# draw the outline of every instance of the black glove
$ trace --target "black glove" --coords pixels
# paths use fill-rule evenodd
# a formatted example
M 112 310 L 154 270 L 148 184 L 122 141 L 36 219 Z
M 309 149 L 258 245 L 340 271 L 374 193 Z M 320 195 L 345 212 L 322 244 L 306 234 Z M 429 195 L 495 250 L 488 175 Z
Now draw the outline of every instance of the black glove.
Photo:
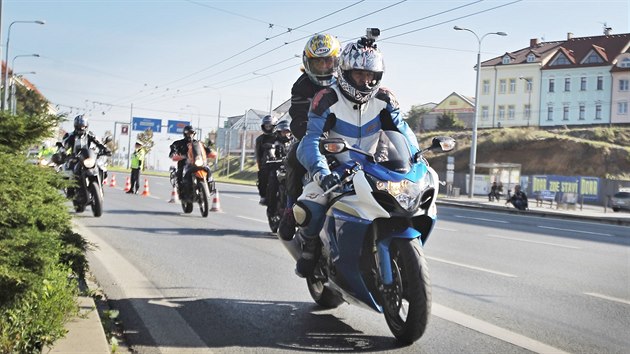
M 106 148 L 104 149 L 103 150 L 103 154 L 106 156 L 112 156 L 112 151 L 107 148 Z
M 337 173 L 334 172 L 330 174 L 323 177 L 319 182 L 320 187 L 325 191 L 327 191 L 334 186 L 340 183 L 340 179 Z

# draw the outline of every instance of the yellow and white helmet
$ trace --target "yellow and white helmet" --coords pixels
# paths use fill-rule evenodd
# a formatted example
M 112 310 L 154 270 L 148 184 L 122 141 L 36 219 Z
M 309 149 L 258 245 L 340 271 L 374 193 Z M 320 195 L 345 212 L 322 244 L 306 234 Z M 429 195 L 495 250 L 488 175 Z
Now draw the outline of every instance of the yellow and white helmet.
M 337 38 L 329 34 L 317 34 L 310 38 L 306 44 L 303 53 L 302 58 L 305 71 L 313 83 L 324 87 L 329 86 L 336 81 L 335 77 L 341 51 L 341 44 Z

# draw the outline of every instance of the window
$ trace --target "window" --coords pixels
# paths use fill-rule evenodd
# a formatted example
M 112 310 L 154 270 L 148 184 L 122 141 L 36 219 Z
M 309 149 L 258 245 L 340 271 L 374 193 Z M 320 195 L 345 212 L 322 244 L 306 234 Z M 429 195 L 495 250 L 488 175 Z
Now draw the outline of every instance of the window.
M 525 92 L 527 93 L 531 93 L 532 91 L 533 82 L 532 84 L 532 78 L 524 78 L 525 84 Z
M 566 92 L 570 92 L 570 88 L 571 80 L 570 78 L 565 78 L 564 83 L 564 91 Z
M 585 77 L 581 77 L 580 86 L 580 91 L 586 91 L 587 83 L 587 78 Z
M 596 110 L 595 119 L 597 120 L 601 120 L 602 118 L 602 106 L 601 104 L 597 104 L 596 106 Z
M 549 90 L 547 91 L 551 92 L 555 92 L 555 88 L 554 90 L 555 84 L 554 79 L 549 79 Z
M 531 108 L 529 104 L 525 104 L 523 109 L 524 115 L 524 119 L 525 117 L 528 121 L 531 117 Z
M 498 107 L 498 119 L 500 120 L 504 120 L 505 118 L 505 106 L 501 105 L 499 106 Z
M 603 90 L 603 76 L 598 76 L 597 79 L 597 90 L 599 91 Z
M 511 60 L 509 56 L 507 55 L 505 55 L 502 59 L 502 64 L 510 64 Z
M 601 57 L 594 51 L 592 50 L 588 55 L 583 62 L 583 64 L 598 63 L 603 63 L 603 61 Z
M 482 94 L 486 94 L 485 95 L 489 94 L 490 82 L 489 80 L 483 80 L 482 85 Z
M 506 81 L 505 79 L 501 79 L 499 83 L 499 93 L 501 94 L 505 94 L 506 92 Z
M 571 64 L 571 63 L 564 54 L 561 53 L 555 58 L 551 64 L 551 66 L 562 65 L 566 65 Z
M 624 68 L 630 68 L 630 57 L 625 57 L 618 65 L 619 67 Z
M 515 118 L 515 106 L 513 105 L 509 105 L 508 108 L 508 119 L 510 120 L 514 120 Z
M 584 104 L 580 104 L 579 109 L 579 120 L 585 120 L 585 106 Z
M 528 63 L 535 62 L 536 58 L 535 55 L 530 53 L 527 57 L 527 61 Z
M 568 105 L 564 105 L 563 110 L 563 120 L 569 120 L 569 107 Z
M 510 79 L 509 82 L 509 92 L 511 93 L 515 93 L 516 91 L 516 79 Z
M 628 112 L 628 103 L 626 102 L 618 102 L 617 107 L 617 113 L 621 115 L 626 115 Z
M 549 106 L 547 112 L 547 119 L 548 121 L 552 121 L 553 119 L 553 107 Z
M 481 109 L 481 114 L 482 120 L 488 120 L 489 118 L 489 111 L 488 106 L 482 106 Z
M 619 91 L 628 91 L 629 89 L 629 80 L 627 79 L 622 79 L 620 80 L 619 81 Z

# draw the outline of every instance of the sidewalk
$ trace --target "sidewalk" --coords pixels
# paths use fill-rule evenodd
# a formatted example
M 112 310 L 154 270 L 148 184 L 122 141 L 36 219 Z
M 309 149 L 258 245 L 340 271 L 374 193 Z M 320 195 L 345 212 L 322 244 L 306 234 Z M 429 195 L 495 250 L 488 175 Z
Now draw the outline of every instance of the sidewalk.
M 585 204 L 581 206 L 579 204 L 570 206 L 562 205 L 558 206 L 555 202 L 551 207 L 549 201 L 545 201 L 542 206 L 537 206 L 535 200 L 529 200 L 529 210 L 525 211 L 520 211 L 516 209 L 510 204 L 506 205 L 505 200 L 489 202 L 487 196 L 473 196 L 473 198 L 463 195 L 453 198 L 439 197 L 437 201 L 437 205 L 448 205 L 471 208 L 486 209 L 505 212 L 518 213 L 525 215 L 535 215 L 543 217 L 549 216 L 586 221 L 602 222 L 607 223 L 630 226 L 630 212 L 613 212 L 611 208 L 606 208 L 600 206 Z

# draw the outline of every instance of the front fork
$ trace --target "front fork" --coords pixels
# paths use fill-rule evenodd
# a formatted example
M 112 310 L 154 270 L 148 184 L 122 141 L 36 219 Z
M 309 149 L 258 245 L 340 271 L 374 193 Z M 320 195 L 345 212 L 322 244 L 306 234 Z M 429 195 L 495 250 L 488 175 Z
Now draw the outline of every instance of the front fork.
M 373 244 L 372 248 L 376 258 L 376 262 L 381 283 L 387 287 L 392 285 L 394 283 L 390 249 L 391 242 L 396 238 L 411 239 L 417 239 L 420 243 L 420 234 L 416 229 L 409 227 L 402 231 L 393 231 L 388 235 L 382 234 L 378 241 L 376 235 L 379 235 L 378 230 L 374 224 Z M 384 233 L 384 231 L 380 231 L 380 232 Z

